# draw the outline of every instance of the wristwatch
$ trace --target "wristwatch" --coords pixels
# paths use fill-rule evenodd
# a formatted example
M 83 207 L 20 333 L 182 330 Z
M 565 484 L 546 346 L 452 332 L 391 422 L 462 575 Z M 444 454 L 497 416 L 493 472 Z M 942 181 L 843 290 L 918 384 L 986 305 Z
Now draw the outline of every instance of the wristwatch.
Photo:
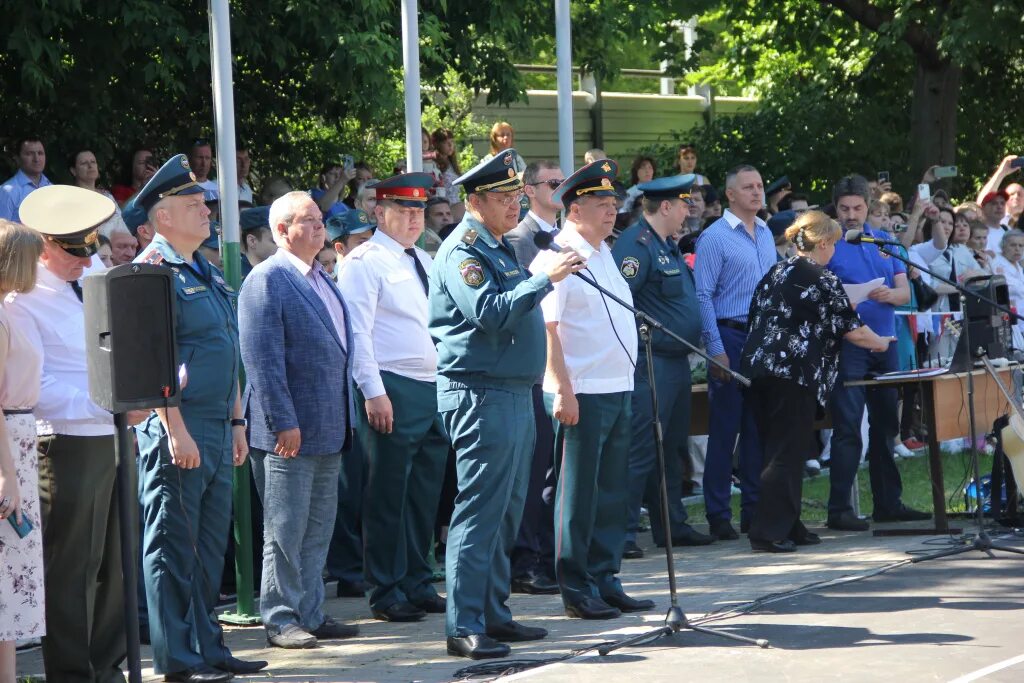
M 247 420 L 244 418 L 234 418 L 230 420 L 230 422 L 232 427 L 240 426 L 241 427 L 247 427 Z

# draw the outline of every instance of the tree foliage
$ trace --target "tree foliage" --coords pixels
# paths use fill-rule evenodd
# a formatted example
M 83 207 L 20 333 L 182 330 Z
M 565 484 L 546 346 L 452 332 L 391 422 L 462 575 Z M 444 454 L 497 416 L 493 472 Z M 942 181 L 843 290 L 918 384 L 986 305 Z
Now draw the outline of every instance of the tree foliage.
M 687 78 L 736 92 L 739 87 L 761 99 L 761 108 L 755 116 L 719 118 L 695 133 L 706 142 L 701 165 L 720 176 L 727 165 L 744 160 L 762 165 L 768 179 L 787 172 L 800 188 L 824 191 L 837 176 L 852 171 L 872 175 L 878 170 L 890 170 L 898 187 L 912 187 L 928 163 L 957 163 L 961 172 L 952 189 L 961 195 L 970 195 L 1006 152 L 1024 152 L 1024 132 L 1018 123 L 1024 95 L 1018 86 L 1024 73 L 1024 44 L 1019 39 L 1024 22 L 1024 1 L 972 0 L 779 0 L 768 5 L 757 0 L 694 0 L 690 8 L 701 15 L 698 49 L 705 56 L 703 66 L 689 73 Z M 962 72 L 954 109 L 955 159 L 947 159 L 941 143 L 926 125 L 941 113 L 925 111 L 921 117 L 913 116 L 914 102 L 922 97 L 917 79 L 922 69 L 937 69 L 949 64 Z

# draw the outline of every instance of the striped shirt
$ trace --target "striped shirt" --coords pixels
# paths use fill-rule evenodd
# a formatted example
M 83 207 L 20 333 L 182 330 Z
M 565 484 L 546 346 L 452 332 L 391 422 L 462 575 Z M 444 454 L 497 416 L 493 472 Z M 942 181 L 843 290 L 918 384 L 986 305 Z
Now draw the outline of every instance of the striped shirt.
M 708 353 L 713 356 L 725 353 L 716 320 L 727 319 L 746 322 L 752 297 L 757 284 L 777 261 L 777 255 L 772 234 L 766 223 L 759 218 L 755 218 L 755 238 L 751 237 L 742 221 L 727 209 L 721 218 L 703 231 L 697 241 L 695 267 L 696 293 L 700 311 L 704 342 Z

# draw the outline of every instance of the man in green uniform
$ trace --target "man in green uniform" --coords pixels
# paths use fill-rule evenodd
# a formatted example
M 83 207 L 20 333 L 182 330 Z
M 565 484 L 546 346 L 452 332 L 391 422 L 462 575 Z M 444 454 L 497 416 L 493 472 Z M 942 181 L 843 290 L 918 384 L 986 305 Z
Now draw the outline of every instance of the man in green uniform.
M 693 529 L 687 522 L 687 513 L 681 502 L 681 464 L 677 455 L 689 436 L 691 381 L 687 347 L 658 330 L 651 330 L 653 357 L 648 359 L 642 343 L 639 348 L 633 396 L 633 431 L 629 461 L 629 505 L 625 557 L 641 557 L 643 552 L 636 543 L 641 504 L 645 496 L 649 502 L 653 537 L 659 546 L 664 546 L 666 527 L 670 530 L 673 545 L 704 545 L 712 542 L 712 538 Z M 643 193 L 643 216 L 622 234 L 612 249 L 621 273 L 633 294 L 636 307 L 663 323 L 665 327 L 695 345 L 699 343 L 701 327 L 693 275 L 672 239 L 689 213 L 688 197 L 695 176 L 688 174 L 654 180 L 637 186 Z M 648 362 L 654 366 L 660 420 L 663 427 L 670 520 L 662 520 L 659 492 L 660 473 L 656 471 L 656 454 L 652 425 L 654 418 L 648 379 Z
M 428 330 L 427 272 L 431 269 L 431 256 L 415 246 L 424 229 L 424 205 L 434 177 L 425 173 L 404 173 L 375 184 L 377 228 L 372 237 L 349 253 L 340 265 L 339 283 L 348 303 L 355 342 L 353 377 L 357 387 L 357 434 L 366 457 L 367 473 L 363 512 L 365 574 L 373 588 L 369 603 L 374 617 L 386 621 L 416 621 L 431 613 L 445 613 L 446 605 L 433 586 L 429 555 L 449 444 L 437 412 L 436 352 Z
M 234 674 L 251 674 L 267 666 L 265 661 L 246 662 L 233 657 L 225 645 L 215 612 L 230 522 L 232 465 L 242 465 L 248 452 L 238 388 L 239 348 L 234 289 L 227 285 L 220 271 L 198 253 L 199 246 L 209 237 L 209 210 L 184 154 L 174 156 L 147 182 L 136 199 L 157 234 L 135 262 L 168 266 L 173 274 L 177 312 L 175 336 L 181 363 L 181 406 L 157 410 L 136 428 L 142 468 L 141 493 L 144 511 L 143 571 L 150 614 L 150 629 L 155 672 L 165 674 L 165 680 L 204 683 L 230 680 Z
M 545 366 L 545 331 L 539 304 L 555 283 L 584 267 L 579 255 L 570 250 L 554 259 L 546 271 L 531 276 L 502 236 L 517 225 L 522 182 L 514 168 L 515 150 L 507 149 L 456 179 L 468 192 L 465 218 L 440 247 L 429 278 L 429 329 L 438 350 L 437 379 L 438 409 L 457 455 L 458 492 L 448 538 L 446 562 L 447 602 L 447 647 L 449 654 L 474 658 L 508 656 L 510 648 L 497 640 L 520 641 L 545 637 L 547 631 L 515 623 L 507 604 L 510 588 L 509 554 L 519 528 L 535 436 L 531 389 Z
M 554 499 L 556 573 L 567 615 L 587 619 L 611 619 L 623 612 L 639 612 L 655 607 L 651 600 L 637 600 L 625 594 L 617 578 L 625 538 L 631 426 L 631 402 L 638 335 L 631 312 L 579 278 L 569 278 L 556 284 L 553 293 L 542 301 L 548 339 L 548 357 L 543 386 L 545 405 L 555 427 L 555 453 L 558 478 Z M 574 249 L 587 259 L 586 276 L 625 302 L 632 303 L 631 293 L 605 240 L 612 234 L 617 212 L 614 184 L 616 162 L 601 158 L 575 172 L 555 190 L 552 199 L 565 205 L 565 222 L 555 242 Z M 542 250 L 530 266 L 536 271 L 558 254 Z

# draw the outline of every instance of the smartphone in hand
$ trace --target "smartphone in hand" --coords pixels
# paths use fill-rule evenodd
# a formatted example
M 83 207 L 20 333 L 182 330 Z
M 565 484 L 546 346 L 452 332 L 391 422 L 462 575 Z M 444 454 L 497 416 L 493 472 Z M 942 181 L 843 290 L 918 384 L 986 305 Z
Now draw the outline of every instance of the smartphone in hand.
M 1017 158 L 1010 162 L 1010 168 L 1020 168 L 1024 167 L 1024 156 L 1018 156 Z
M 879 171 L 877 174 L 877 181 L 879 184 L 889 182 L 890 180 L 890 173 L 887 171 Z
M 14 515 L 12 514 L 8 519 L 11 525 L 19 537 L 20 538 L 25 538 L 31 531 L 34 527 L 23 511 L 21 524 L 18 524 Z
M 918 184 L 918 198 L 922 201 L 929 201 L 931 198 L 930 186 L 926 183 Z
M 944 166 L 936 167 L 933 171 L 934 175 L 937 179 L 941 179 L 955 177 L 958 175 L 958 168 L 954 164 L 949 166 Z

